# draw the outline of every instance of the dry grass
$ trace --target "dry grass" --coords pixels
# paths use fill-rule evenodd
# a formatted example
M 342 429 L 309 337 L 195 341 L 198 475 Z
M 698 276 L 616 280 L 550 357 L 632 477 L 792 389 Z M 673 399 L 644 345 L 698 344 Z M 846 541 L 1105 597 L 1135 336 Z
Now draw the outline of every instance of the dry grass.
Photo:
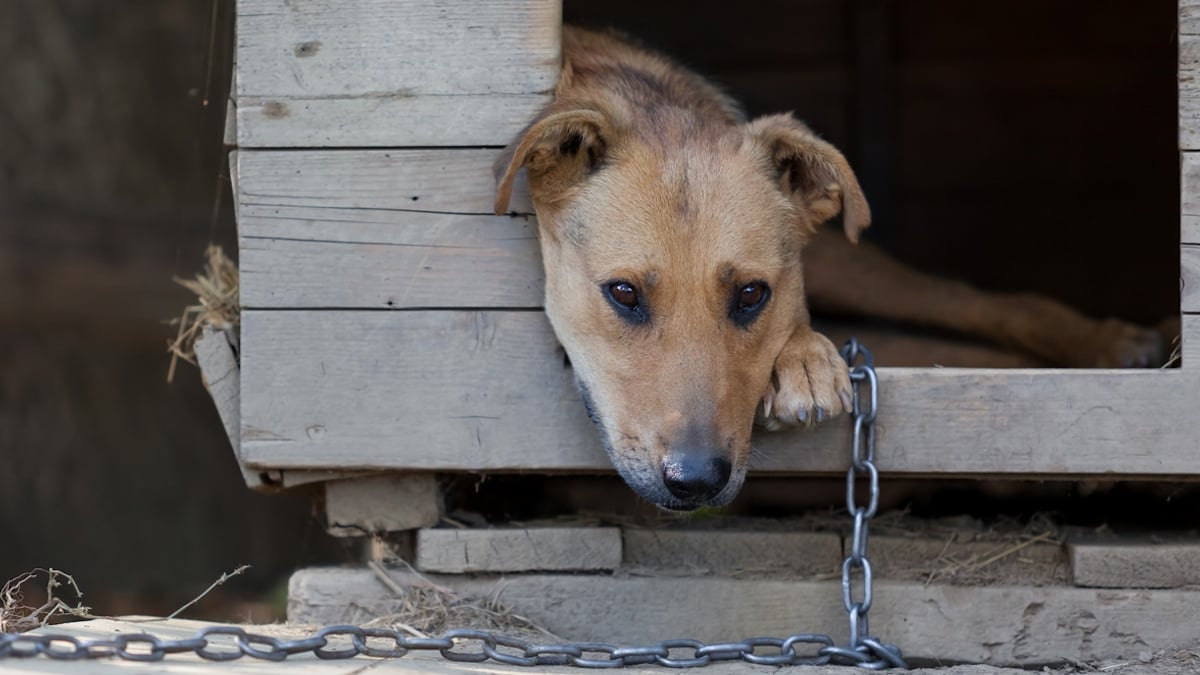
M 91 615 L 91 608 L 82 604 L 83 594 L 73 577 L 68 573 L 51 568 L 36 568 L 7 581 L 0 589 L 0 632 L 23 632 L 47 625 L 57 618 L 69 617 L 80 618 L 96 618 Z M 34 585 L 43 575 L 46 580 L 43 601 L 38 606 L 26 605 L 25 593 L 29 587 Z M 63 599 L 60 594 L 64 589 L 74 596 L 74 605 Z
M 237 267 L 225 254 L 220 246 L 210 245 L 204 252 L 207 260 L 203 272 L 190 279 L 175 278 L 174 281 L 196 294 L 199 303 L 185 308 L 179 318 L 172 320 L 172 325 L 178 325 L 177 337 L 167 346 L 171 359 L 167 380 L 172 382 L 178 360 L 182 360 L 196 365 L 194 343 L 205 326 L 232 333 L 237 327 L 240 319 L 239 294 L 239 275 Z
M 395 599 L 384 615 L 373 617 L 361 625 L 372 627 L 385 627 L 406 632 L 419 638 L 439 635 L 450 629 L 465 627 L 495 631 L 531 639 L 547 639 L 563 643 L 563 639 L 531 620 L 514 612 L 498 600 L 504 586 L 499 583 L 488 597 L 460 595 L 451 589 L 438 585 L 422 575 L 401 558 L 395 558 L 390 561 L 403 567 L 419 581 L 405 586 L 396 583 L 388 574 L 383 564 L 377 561 L 370 562 L 369 566 L 379 580 L 391 593 Z

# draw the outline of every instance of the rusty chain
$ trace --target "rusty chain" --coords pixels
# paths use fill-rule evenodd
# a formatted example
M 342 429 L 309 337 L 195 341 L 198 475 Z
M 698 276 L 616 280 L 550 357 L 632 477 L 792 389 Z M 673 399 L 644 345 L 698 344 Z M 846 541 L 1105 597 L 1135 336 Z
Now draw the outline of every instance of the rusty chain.
M 436 651 L 447 660 L 459 662 L 493 661 L 516 666 L 570 665 L 582 668 L 614 668 L 653 664 L 673 668 L 698 667 L 725 661 L 741 661 L 762 665 L 852 665 L 870 669 L 907 668 L 900 649 L 870 635 L 867 618 L 873 603 L 871 567 L 867 555 L 868 523 L 879 509 L 879 475 L 875 463 L 875 425 L 878 409 L 878 382 L 871 353 L 852 339 L 840 350 L 850 369 L 853 392 L 851 465 L 847 474 L 847 508 L 854 522 L 851 544 L 841 572 L 842 599 L 849 621 L 849 643 L 840 647 L 828 634 L 796 633 L 785 638 L 755 637 L 736 642 L 706 643 L 689 639 L 672 639 L 645 646 L 620 646 L 596 642 L 540 644 L 509 635 L 476 629 L 453 629 L 437 637 L 416 637 L 393 629 L 338 625 L 323 627 L 308 637 L 288 640 L 249 632 L 240 627 L 217 625 L 204 628 L 190 638 L 171 640 L 148 634 L 117 634 L 105 639 L 84 639 L 64 634 L 0 633 L 0 659 L 43 656 L 58 660 L 117 658 L 132 661 L 160 661 L 170 654 L 191 653 L 210 661 L 234 660 L 245 657 L 279 662 L 294 654 L 311 653 L 320 659 L 343 659 L 357 657 L 398 658 L 415 651 Z M 865 504 L 861 503 L 857 491 L 862 477 L 868 488 Z

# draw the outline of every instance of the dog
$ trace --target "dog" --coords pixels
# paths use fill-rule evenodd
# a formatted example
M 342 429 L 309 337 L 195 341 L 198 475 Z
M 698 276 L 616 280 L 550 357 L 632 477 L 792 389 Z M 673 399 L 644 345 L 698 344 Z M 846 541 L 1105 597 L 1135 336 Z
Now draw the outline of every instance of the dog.
M 496 161 L 496 214 L 506 213 L 515 181 L 524 169 L 537 217 L 546 281 L 545 312 L 573 368 L 585 407 L 617 472 L 639 496 L 665 509 L 683 511 L 729 503 L 745 479 L 755 421 L 769 429 L 815 423 L 851 409 L 848 369 L 832 342 L 812 327 L 806 295 L 820 308 L 943 327 L 1021 349 L 1062 365 L 1145 366 L 1162 357 L 1159 333 L 1117 321 L 1096 322 L 1044 297 L 990 294 L 911 270 L 859 239 L 871 220 L 868 202 L 845 156 L 788 113 L 748 120 L 737 103 L 702 77 L 621 35 L 569 27 L 563 29 L 563 66 L 554 99 L 517 136 Z M 840 215 L 840 229 L 825 225 Z

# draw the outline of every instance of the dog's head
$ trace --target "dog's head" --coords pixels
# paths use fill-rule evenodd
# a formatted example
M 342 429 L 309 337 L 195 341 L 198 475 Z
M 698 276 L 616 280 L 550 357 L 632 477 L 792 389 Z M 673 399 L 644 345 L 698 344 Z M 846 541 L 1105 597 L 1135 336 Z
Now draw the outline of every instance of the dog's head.
M 846 233 L 853 241 L 870 220 L 865 198 L 843 156 L 787 114 L 736 125 L 707 122 L 682 111 L 663 111 L 634 125 L 627 114 L 592 106 L 559 106 L 534 121 L 497 161 L 497 214 L 506 211 L 515 175 L 524 167 L 538 218 L 546 278 L 546 312 L 573 365 L 585 403 L 614 467 L 638 494 L 665 509 L 684 510 L 730 502 L 744 481 L 756 409 L 769 384 L 775 359 L 798 324 L 807 324 L 799 252 L 814 227 L 842 211 Z

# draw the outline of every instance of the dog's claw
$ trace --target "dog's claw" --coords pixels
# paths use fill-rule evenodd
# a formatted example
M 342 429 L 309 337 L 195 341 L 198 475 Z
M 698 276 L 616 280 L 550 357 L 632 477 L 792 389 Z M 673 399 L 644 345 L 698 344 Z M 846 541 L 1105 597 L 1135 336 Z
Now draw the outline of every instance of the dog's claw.
M 797 420 L 801 423 L 807 423 L 809 416 L 809 412 L 806 408 L 802 408 L 797 411 L 796 416 Z
M 826 416 L 826 412 L 824 408 L 818 406 L 816 409 L 816 422 L 823 422 Z

